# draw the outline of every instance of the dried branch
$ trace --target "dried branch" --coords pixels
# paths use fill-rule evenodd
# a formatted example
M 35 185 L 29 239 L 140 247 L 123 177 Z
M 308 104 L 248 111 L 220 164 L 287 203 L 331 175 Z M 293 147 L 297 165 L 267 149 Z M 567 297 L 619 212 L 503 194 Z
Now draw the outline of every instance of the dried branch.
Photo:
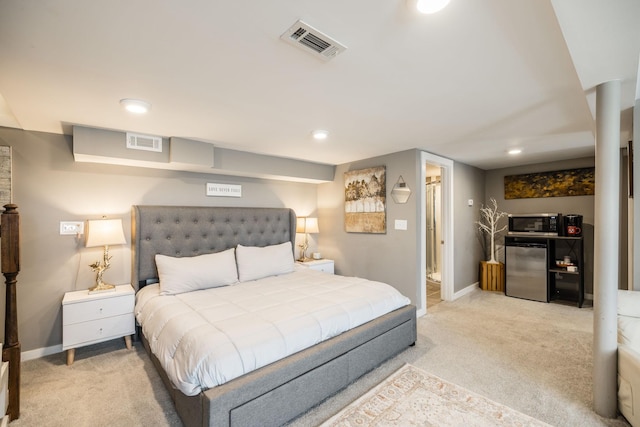
M 490 236 L 491 244 L 489 263 L 498 263 L 495 259 L 495 236 L 506 229 L 508 225 L 498 228 L 498 224 L 501 218 L 508 215 L 506 212 L 498 211 L 498 207 L 497 202 L 494 198 L 490 198 L 491 206 L 482 206 L 480 210 L 481 220 L 476 222 L 480 231 L 486 233 Z

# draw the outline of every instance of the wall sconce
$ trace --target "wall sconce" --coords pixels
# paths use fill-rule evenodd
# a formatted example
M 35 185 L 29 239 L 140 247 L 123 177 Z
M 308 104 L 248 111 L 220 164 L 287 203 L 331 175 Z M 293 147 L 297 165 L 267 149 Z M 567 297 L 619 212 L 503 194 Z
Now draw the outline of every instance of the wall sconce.
M 96 285 L 88 290 L 90 294 L 99 292 L 110 291 L 115 291 L 115 285 L 104 283 L 102 278 L 103 274 L 110 266 L 109 245 L 125 244 L 126 240 L 124 236 L 122 223 L 122 219 L 103 219 L 99 220 L 88 220 L 85 232 L 85 247 L 91 247 L 104 246 L 103 262 L 97 261 L 89 266 L 96 272 Z
M 407 185 L 402 176 L 400 175 L 398 180 L 391 191 L 391 195 L 395 203 L 400 204 L 408 203 L 407 202 L 411 194 L 411 190 Z
M 305 239 L 303 244 L 299 245 L 301 249 L 300 257 L 297 261 L 303 262 L 308 259 L 306 256 L 306 252 L 308 248 L 308 233 L 319 233 L 317 218 L 307 217 L 297 218 L 296 229 L 296 233 L 305 233 Z

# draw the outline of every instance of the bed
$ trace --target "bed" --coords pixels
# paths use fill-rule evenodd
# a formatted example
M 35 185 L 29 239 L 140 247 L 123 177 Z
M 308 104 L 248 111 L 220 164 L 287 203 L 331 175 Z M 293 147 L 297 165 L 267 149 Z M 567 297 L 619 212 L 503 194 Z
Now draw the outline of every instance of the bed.
M 337 286 L 324 282 L 331 276 L 294 265 L 294 271 L 283 276 L 284 284 L 279 279 L 241 280 L 240 284 L 182 293 L 165 298 L 158 296 L 159 268 L 164 282 L 168 284 L 166 260 L 183 262 L 208 257 L 223 259 L 233 248 L 238 264 L 239 274 L 251 279 L 241 261 L 245 254 L 261 254 L 295 248 L 295 212 L 283 208 L 188 207 L 182 206 L 132 206 L 132 282 L 139 289 L 135 314 L 141 324 L 139 331 L 145 347 L 171 395 L 178 413 L 186 426 L 216 426 L 283 425 L 346 386 L 362 375 L 416 342 L 416 320 L 415 307 L 409 303 L 344 331 L 331 332 L 328 339 L 293 348 L 293 354 L 282 356 L 273 351 L 275 360 L 266 359 L 256 362 L 254 368 L 248 366 L 249 371 L 231 374 L 217 368 L 206 368 L 222 379 L 220 384 L 195 384 L 191 381 L 179 381 L 186 376 L 167 365 L 167 356 L 153 352 L 164 345 L 149 325 L 157 323 L 159 314 L 143 314 L 143 306 L 150 301 L 160 301 L 166 305 L 183 304 L 197 306 L 205 292 L 217 292 L 215 301 L 223 301 L 222 294 L 234 294 L 242 285 L 259 292 L 263 280 L 279 280 L 277 286 L 284 286 L 278 295 L 289 295 L 288 279 L 301 275 L 308 284 L 301 286 L 311 293 L 319 293 L 324 286 Z M 212 352 L 227 345 L 211 339 L 196 341 L 191 336 L 180 340 L 191 344 L 181 353 L 191 355 L 191 348 L 202 346 Z M 234 301 L 228 305 L 204 309 L 199 313 L 213 313 L 214 317 L 240 304 Z M 184 314 L 192 320 L 176 324 L 200 322 L 200 315 Z M 256 357 L 239 356 L 243 364 L 251 365 Z M 254 306 L 256 300 L 270 301 L 267 296 L 261 296 L 244 304 Z M 302 329 L 297 332 L 303 339 L 316 340 L 308 337 L 308 330 Z M 273 314 L 289 310 L 283 306 L 269 310 Z M 271 352 L 271 347 L 256 353 L 260 356 Z M 337 282 L 351 279 L 334 276 Z M 342 315 L 352 321 L 359 316 Z M 288 327 L 299 322 L 283 322 Z M 239 355 L 242 347 L 234 344 Z M 193 365 L 202 365 L 199 358 Z M 279 330 L 271 335 L 282 335 Z M 291 306 L 305 305 L 294 302 Z M 291 347 L 288 343 L 280 347 Z M 252 343 L 245 350 L 251 350 Z

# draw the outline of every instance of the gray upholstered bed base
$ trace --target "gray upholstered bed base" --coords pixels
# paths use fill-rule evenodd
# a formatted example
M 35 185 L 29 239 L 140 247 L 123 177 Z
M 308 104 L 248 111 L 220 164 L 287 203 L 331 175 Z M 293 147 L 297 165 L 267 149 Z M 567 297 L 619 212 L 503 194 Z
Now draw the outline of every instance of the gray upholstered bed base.
M 386 360 L 403 351 L 416 341 L 416 314 L 414 306 L 406 306 L 355 329 L 226 383 L 193 396 L 186 396 L 173 387 L 156 358 L 151 353 L 144 337 L 145 346 L 172 397 L 177 410 L 185 426 L 279 426 L 303 413 L 345 387 Z
M 155 357 L 150 351 L 146 338 L 142 337 L 145 346 L 173 399 L 178 413 L 186 426 L 279 426 L 296 417 L 348 385 L 359 377 L 416 342 L 416 309 L 411 305 L 399 309 L 345 333 L 274 363 L 191 397 L 174 388 Z M 132 213 L 132 250 L 133 268 L 132 275 L 140 286 L 155 281 L 157 276 L 151 253 L 161 253 L 174 256 L 178 253 L 187 256 L 219 251 L 238 244 L 251 244 L 259 246 L 279 243 L 288 239 L 295 240 L 295 214 L 287 209 L 222 208 L 134 206 Z M 202 235 L 214 236 L 218 242 L 225 233 L 231 240 L 223 245 L 202 242 Z M 211 230 L 206 224 L 224 224 L 223 229 Z M 274 230 L 273 236 L 265 237 L 266 229 Z M 183 227 L 187 223 L 203 228 L 196 231 L 193 227 Z M 254 223 L 247 232 L 247 222 Z M 225 220 L 214 219 L 220 214 Z

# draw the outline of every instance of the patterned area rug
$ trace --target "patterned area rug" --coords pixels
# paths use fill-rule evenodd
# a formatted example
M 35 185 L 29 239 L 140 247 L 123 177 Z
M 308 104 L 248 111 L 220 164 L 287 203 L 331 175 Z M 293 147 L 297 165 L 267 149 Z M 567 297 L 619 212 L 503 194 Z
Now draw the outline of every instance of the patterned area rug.
M 409 364 L 405 365 L 377 386 L 325 422 L 321 427 L 338 426 L 342 427 L 359 426 L 514 426 L 549 426 L 549 425 L 428 373 Z

